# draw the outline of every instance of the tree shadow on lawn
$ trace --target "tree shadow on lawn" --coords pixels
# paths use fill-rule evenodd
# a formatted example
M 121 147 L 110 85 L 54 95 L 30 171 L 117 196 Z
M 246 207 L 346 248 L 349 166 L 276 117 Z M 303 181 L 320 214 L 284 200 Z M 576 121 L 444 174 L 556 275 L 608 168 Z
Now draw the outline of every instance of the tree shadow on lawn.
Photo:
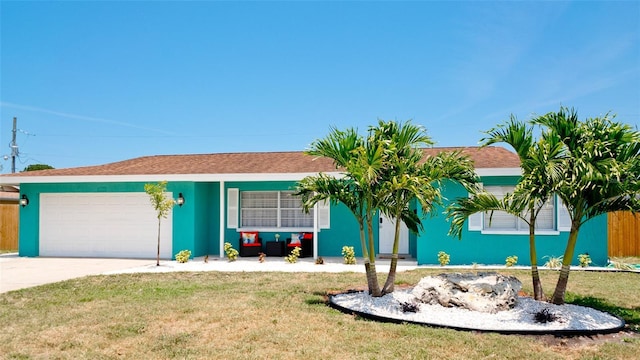
M 640 334 L 640 307 L 630 308 L 626 308 L 614 305 L 603 299 L 590 296 L 581 296 L 571 293 L 566 293 L 566 303 L 593 308 L 602 311 L 609 313 L 622 319 L 625 321 L 625 330 Z

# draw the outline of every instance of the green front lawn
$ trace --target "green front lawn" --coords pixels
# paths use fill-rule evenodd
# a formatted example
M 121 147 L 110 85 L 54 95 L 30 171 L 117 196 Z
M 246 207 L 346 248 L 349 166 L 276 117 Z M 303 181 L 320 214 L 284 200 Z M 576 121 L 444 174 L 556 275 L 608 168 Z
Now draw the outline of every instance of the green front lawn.
M 640 353 L 640 334 L 620 336 L 610 341 L 587 341 L 569 346 L 551 342 L 548 336 L 543 337 L 464 332 L 418 326 L 380 323 L 341 313 L 325 306 L 326 292 L 361 287 L 365 282 L 364 274 L 354 273 L 331 274 L 313 273 L 232 273 L 206 272 L 196 273 L 141 274 L 90 277 L 0 294 L 0 357 L 8 359 L 207 359 L 211 358 L 228 359 L 376 359 L 380 358 L 437 359 L 632 359 Z M 574 272 L 570 276 L 568 300 L 604 308 L 626 318 L 636 330 L 640 320 L 640 275 L 634 273 Z M 441 269 L 423 270 L 398 273 L 398 284 L 415 284 L 421 277 L 446 271 Z M 548 293 L 552 293 L 557 271 L 542 271 L 543 282 Z M 500 272 L 515 275 L 522 280 L 527 292 L 531 289 L 527 271 L 505 270 Z

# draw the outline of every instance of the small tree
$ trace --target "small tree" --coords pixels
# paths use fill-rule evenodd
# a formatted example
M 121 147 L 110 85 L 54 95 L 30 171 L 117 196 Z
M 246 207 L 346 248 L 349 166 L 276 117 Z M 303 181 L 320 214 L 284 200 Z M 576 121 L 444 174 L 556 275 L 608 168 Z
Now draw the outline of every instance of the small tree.
M 24 172 L 32 171 L 45 170 L 49 169 L 53 169 L 55 168 L 51 166 L 46 164 L 32 164 L 25 167 Z
M 145 184 L 144 187 L 145 192 L 150 196 L 151 203 L 157 213 L 158 223 L 157 253 L 157 266 L 159 266 L 160 256 L 160 241 L 161 219 L 166 218 L 175 204 L 175 200 L 171 198 L 166 197 L 165 191 L 166 191 L 167 181 L 162 181 L 156 184 Z

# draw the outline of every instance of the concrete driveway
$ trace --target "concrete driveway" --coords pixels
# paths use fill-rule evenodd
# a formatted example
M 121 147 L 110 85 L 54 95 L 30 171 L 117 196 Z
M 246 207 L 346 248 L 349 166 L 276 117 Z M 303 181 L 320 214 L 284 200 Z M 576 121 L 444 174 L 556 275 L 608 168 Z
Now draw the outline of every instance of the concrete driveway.
M 94 258 L 60 258 L 38 257 L 20 257 L 15 254 L 0 255 L 0 293 L 76 278 L 91 275 L 97 275 L 102 273 L 155 264 L 155 259 L 116 259 Z
M 76 278 L 92 275 L 124 273 L 158 273 L 176 271 L 234 271 L 241 272 L 254 271 L 267 272 L 271 271 L 284 272 L 364 272 L 364 267 L 360 265 L 344 265 L 342 257 L 325 258 L 324 265 L 316 265 L 313 258 L 302 258 L 295 264 L 285 263 L 281 257 L 269 258 L 263 263 L 258 262 L 256 257 L 242 258 L 232 262 L 212 256 L 207 263 L 202 257 L 191 260 L 185 264 L 180 264 L 175 261 L 169 261 L 161 260 L 161 265 L 157 267 L 155 259 L 80 258 L 30 257 L 19 257 L 15 254 L 0 255 L 0 293 Z M 399 260 L 397 271 L 404 271 L 414 269 L 418 266 L 415 260 Z M 387 272 L 391 260 L 381 259 L 376 262 L 378 271 Z

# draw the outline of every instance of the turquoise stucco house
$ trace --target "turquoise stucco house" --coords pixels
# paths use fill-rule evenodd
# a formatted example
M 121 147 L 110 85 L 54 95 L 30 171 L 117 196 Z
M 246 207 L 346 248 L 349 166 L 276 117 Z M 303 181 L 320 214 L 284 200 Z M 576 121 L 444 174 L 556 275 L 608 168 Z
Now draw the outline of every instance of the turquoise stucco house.
M 162 221 L 161 242 L 161 257 L 172 258 L 179 250 L 189 249 L 194 256 L 223 256 L 224 241 L 238 247 L 241 231 L 258 231 L 264 247 L 279 234 L 281 241 L 301 232 L 313 233 L 312 256 L 341 256 L 342 245 L 354 246 L 360 257 L 358 227 L 352 214 L 342 205 L 318 204 L 310 215 L 301 212 L 299 199 L 292 196 L 291 187 L 303 177 L 321 172 L 339 174 L 329 159 L 317 159 L 300 152 L 267 152 L 262 153 L 221 153 L 215 154 L 150 156 L 97 166 L 27 172 L 0 176 L 0 185 L 19 186 L 24 205 L 20 210 L 19 256 L 34 256 L 155 258 L 157 237 L 157 217 L 142 186 L 146 183 L 168 180 L 167 191 L 175 198 L 185 200 L 181 206 L 175 206 L 168 218 Z M 442 213 L 442 209 L 437 209 L 435 216 L 425 216 L 423 232 L 411 235 L 405 228 L 401 238 L 400 253 L 416 259 L 419 264 L 437 264 L 437 252 L 444 251 L 451 255 L 451 264 L 503 264 L 507 256 L 517 255 L 522 265 L 528 265 L 528 231 L 525 224 L 506 214 L 494 214 L 490 224 L 481 213 L 470 219 L 461 240 L 448 236 L 449 225 Z M 518 180 L 520 172 L 518 156 L 502 147 L 425 148 L 425 156 L 442 151 L 461 150 L 473 159 L 477 172 L 487 190 L 500 194 L 511 190 Z M 566 210 L 556 198 L 546 204 L 539 221 L 537 243 L 540 264 L 545 261 L 544 256 L 559 256 L 563 254 L 568 234 Z M 581 231 L 575 254 L 589 253 L 595 264 L 605 265 L 607 260 L 607 222 L 604 216 L 586 224 Z M 379 254 L 390 253 L 393 240 L 393 223 L 380 215 L 375 233 Z M 450 182 L 442 189 L 444 197 L 451 200 L 469 195 L 461 186 Z

